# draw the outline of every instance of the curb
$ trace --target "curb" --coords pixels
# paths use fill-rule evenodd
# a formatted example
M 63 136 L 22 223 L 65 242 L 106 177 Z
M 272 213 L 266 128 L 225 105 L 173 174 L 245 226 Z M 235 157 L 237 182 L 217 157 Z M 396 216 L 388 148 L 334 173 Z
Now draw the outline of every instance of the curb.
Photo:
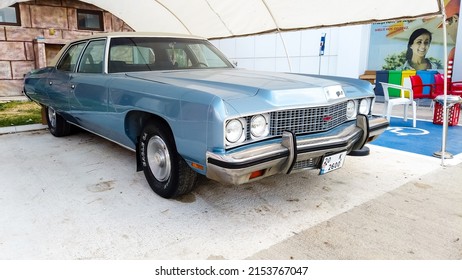
M 48 128 L 48 126 L 47 125 L 39 124 L 32 124 L 28 125 L 13 126 L 7 127 L 0 127 L 0 135 L 4 134 L 8 134 L 24 132 L 31 131 L 40 130 Z M 19 101 L 29 101 L 31 100 L 27 97 L 22 95 L 20 96 L 0 97 L 0 102 Z
M 31 131 L 40 130 L 48 128 L 48 126 L 47 125 L 39 124 L 33 124 L 29 125 L 14 126 L 8 127 L 0 127 L 0 135 L 4 134 L 8 134 L 15 133 Z
M 14 96 L 0 97 L 0 102 L 19 101 L 29 101 L 31 100 L 27 97 L 23 95 L 20 96 Z

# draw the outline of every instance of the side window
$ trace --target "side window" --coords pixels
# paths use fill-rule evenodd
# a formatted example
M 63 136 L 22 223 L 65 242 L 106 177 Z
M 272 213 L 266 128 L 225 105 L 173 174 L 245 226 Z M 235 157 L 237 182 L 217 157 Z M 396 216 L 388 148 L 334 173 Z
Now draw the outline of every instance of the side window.
M 152 70 L 153 63 L 155 62 L 156 56 L 153 50 L 150 46 L 144 46 L 137 43 L 135 39 L 131 38 L 114 38 L 111 40 L 111 44 L 109 52 L 108 67 L 108 73 L 128 72 L 139 71 L 148 71 Z
M 57 69 L 61 71 L 69 72 L 73 72 L 75 69 L 79 55 L 81 52 L 86 43 L 87 42 L 80 42 L 80 43 L 70 46 L 66 52 L 57 66 Z
M 106 42 L 105 40 L 99 40 L 95 41 L 91 41 L 87 46 L 82 55 L 78 70 L 77 72 L 84 73 L 102 73 L 104 60 L 104 53 Z

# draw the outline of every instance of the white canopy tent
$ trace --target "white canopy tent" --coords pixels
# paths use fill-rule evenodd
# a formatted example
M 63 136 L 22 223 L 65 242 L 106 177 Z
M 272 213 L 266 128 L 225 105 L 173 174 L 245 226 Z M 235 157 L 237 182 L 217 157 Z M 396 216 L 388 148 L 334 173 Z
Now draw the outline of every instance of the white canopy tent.
M 125 1 L 103 0 L 80 0 L 87 3 L 92 4 L 108 11 L 122 19 L 136 31 L 157 31 L 179 33 L 189 33 L 211 39 L 256 34 L 275 31 L 283 31 L 318 27 L 364 23 L 397 19 L 406 19 L 441 14 L 440 0 L 347 0 L 325 0 L 321 1 L 309 0 L 137 0 Z M 28 0 L 2 0 L 0 4 L 0 8 L 8 6 L 17 2 L 23 2 Z
M 446 19 L 444 8 L 444 0 L 347 0 L 325 0 L 321 1 L 309 0 L 137 0 L 125 1 L 103 0 L 79 0 L 87 3 L 92 4 L 110 12 L 120 18 L 136 31 L 155 31 L 192 34 L 201 36 L 210 39 L 224 38 L 302 29 L 367 23 L 401 19 L 411 19 L 429 16 L 440 16 L 443 23 Z M 447 41 L 445 24 L 443 24 L 445 72 L 447 75 Z M 446 147 L 447 116 L 444 116 L 442 149 L 443 155 Z M 25 2 L 29 0 L 0 0 L 0 9 L 19 2 Z M 443 109 L 447 109 L 447 85 L 445 80 L 445 94 Z M 444 155 L 441 163 L 444 165 Z

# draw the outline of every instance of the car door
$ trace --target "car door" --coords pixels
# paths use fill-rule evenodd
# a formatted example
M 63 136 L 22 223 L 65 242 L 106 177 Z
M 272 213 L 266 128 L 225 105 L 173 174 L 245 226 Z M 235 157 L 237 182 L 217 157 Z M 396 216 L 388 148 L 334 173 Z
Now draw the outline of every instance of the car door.
M 106 39 L 96 39 L 88 42 L 82 54 L 76 71 L 70 75 L 69 83 L 71 88 L 70 101 L 70 107 L 71 113 L 77 124 L 87 129 L 104 136 L 108 136 L 108 131 L 110 127 L 108 124 L 108 92 L 107 85 L 109 78 L 107 74 L 103 73 L 106 42 Z
M 48 77 L 47 84 L 47 93 L 50 100 L 49 104 L 56 110 L 62 112 L 69 112 L 69 99 L 71 92 L 71 86 L 69 81 L 71 73 L 75 71 L 80 54 L 84 47 L 87 41 L 82 41 L 75 44 L 69 46 L 67 50 L 63 54 L 58 62 L 57 66 L 53 69 Z

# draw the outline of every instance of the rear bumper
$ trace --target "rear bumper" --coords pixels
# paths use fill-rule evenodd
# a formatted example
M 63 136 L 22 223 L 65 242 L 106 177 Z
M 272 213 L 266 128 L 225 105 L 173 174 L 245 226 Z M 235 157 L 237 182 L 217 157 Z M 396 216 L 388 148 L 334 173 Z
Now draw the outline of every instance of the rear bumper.
M 363 115 L 358 115 L 356 122 L 352 122 L 346 123 L 328 132 L 317 134 L 302 136 L 295 136 L 292 132 L 288 131 L 284 132 L 282 138 L 277 141 L 232 152 L 220 154 L 211 152 L 207 152 L 207 169 L 206 176 L 211 179 L 228 184 L 241 184 L 277 174 L 282 173 L 288 174 L 295 171 L 310 169 L 316 169 L 320 167 L 320 162 L 323 156 L 345 151 L 350 152 L 362 148 L 364 144 L 373 140 L 387 129 L 389 122 L 384 118 L 369 118 Z M 253 172 L 257 172 L 258 176 L 251 175 Z

